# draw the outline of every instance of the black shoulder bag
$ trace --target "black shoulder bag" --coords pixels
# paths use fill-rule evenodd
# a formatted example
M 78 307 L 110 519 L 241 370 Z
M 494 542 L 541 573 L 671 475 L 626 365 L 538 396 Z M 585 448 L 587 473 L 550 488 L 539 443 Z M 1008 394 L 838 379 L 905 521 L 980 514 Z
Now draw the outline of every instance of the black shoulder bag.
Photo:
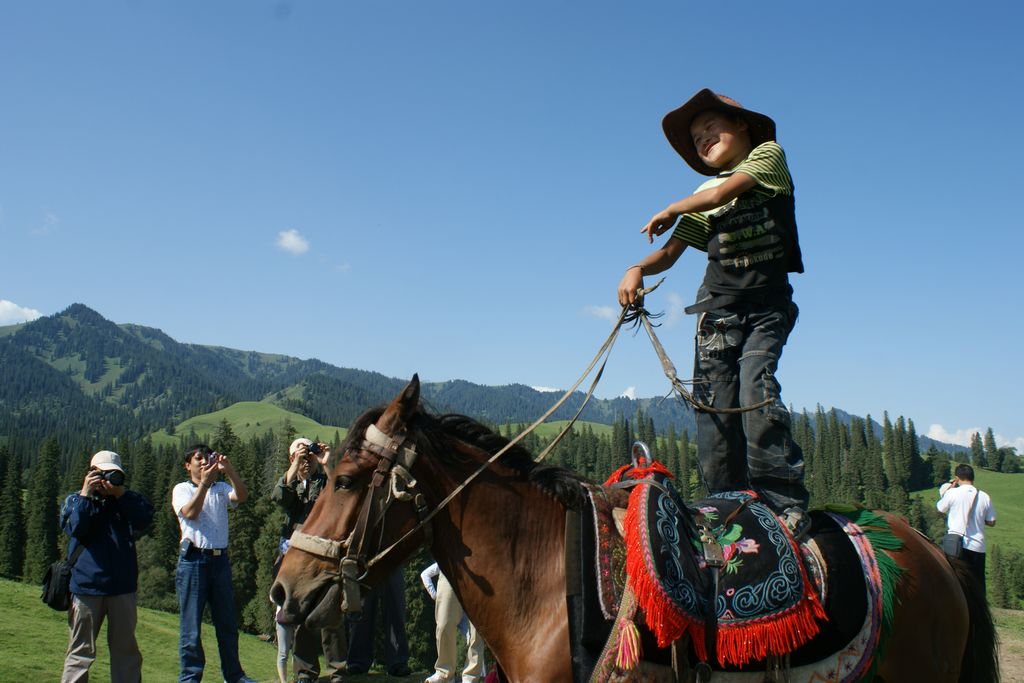
M 56 561 L 49 566 L 45 574 L 42 584 L 41 600 L 52 609 L 59 611 L 67 611 L 71 603 L 70 583 L 72 568 L 85 548 L 81 542 L 69 558 Z

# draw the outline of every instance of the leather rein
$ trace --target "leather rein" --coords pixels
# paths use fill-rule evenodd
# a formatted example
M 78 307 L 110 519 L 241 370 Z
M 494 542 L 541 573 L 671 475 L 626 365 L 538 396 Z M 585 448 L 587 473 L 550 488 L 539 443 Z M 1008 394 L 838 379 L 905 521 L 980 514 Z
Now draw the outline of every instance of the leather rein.
M 589 401 L 601 377 L 619 331 L 624 323 L 640 320 L 649 336 L 674 391 L 696 410 L 715 413 L 738 413 L 757 409 L 772 402 L 766 401 L 742 408 L 715 408 L 696 401 L 683 385 L 655 333 L 642 304 L 642 297 L 656 289 L 664 278 L 653 286 L 639 291 L 640 300 L 635 307 L 624 306 L 612 331 L 588 367 L 572 387 L 543 415 L 483 463 L 433 509 L 429 511 L 423 494 L 417 491 L 417 482 L 411 472 L 417 457 L 415 446 L 403 432 L 391 437 L 373 424 L 369 425 L 358 448 L 349 450 L 366 451 L 377 455 L 378 459 L 367 494 L 361 507 L 355 528 L 346 540 L 338 540 L 307 534 L 298 527 L 291 535 L 290 546 L 338 564 L 336 579 L 343 586 L 342 612 L 361 612 L 361 586 L 369 569 L 401 543 L 419 530 L 424 529 L 425 544 L 430 545 L 432 538 L 431 519 L 491 464 L 550 417 L 582 383 L 603 356 L 603 360 L 581 406 L 560 432 L 535 460 L 541 462 L 570 429 Z M 413 503 L 419 520 L 417 525 L 395 542 L 383 549 L 383 523 L 386 512 L 397 501 Z M 379 551 L 368 560 L 367 535 L 379 529 L 379 537 L 374 547 Z

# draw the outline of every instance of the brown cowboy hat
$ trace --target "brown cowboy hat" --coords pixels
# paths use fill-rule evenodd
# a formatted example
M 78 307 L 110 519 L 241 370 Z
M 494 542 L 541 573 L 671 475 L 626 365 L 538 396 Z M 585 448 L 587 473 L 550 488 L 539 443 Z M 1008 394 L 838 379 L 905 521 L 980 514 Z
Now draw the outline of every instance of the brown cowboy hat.
M 756 146 L 776 138 L 776 125 L 770 117 L 744 108 L 735 100 L 706 88 L 698 92 L 680 107 L 668 113 L 664 118 L 662 123 L 665 134 L 672 146 L 694 170 L 704 175 L 715 176 L 719 171 L 708 166 L 701 160 L 695 147 L 690 130 L 690 126 L 697 115 L 707 111 L 718 111 L 741 118 L 747 123 L 752 146 Z

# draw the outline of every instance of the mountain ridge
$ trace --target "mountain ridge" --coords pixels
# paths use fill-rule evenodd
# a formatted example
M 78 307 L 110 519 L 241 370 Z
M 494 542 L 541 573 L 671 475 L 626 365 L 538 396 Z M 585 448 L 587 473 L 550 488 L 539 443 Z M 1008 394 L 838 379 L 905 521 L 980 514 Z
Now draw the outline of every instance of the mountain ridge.
M 0 436 L 21 433 L 33 438 L 85 429 L 90 434 L 142 436 L 242 401 L 269 401 L 326 425 L 348 425 L 367 408 L 390 400 L 406 383 L 406 379 L 392 378 L 375 371 L 335 366 L 316 359 L 301 359 L 286 355 L 178 342 L 158 328 L 129 323 L 115 324 L 84 304 L 75 303 L 59 313 L 15 326 L 6 326 L 0 336 L 0 367 L 5 381 L 0 382 Z M 553 395 L 518 382 L 497 386 L 480 385 L 460 379 L 423 383 L 423 400 L 437 412 L 462 412 L 491 423 L 529 423 L 549 409 Z M 676 399 L 619 397 L 611 399 L 592 399 L 579 418 L 608 425 L 621 417 L 632 420 L 640 408 L 660 431 L 672 423 L 678 432 L 696 430 L 692 411 Z M 570 419 L 585 396 L 578 390 L 550 419 Z M 958 445 L 936 443 L 946 451 L 964 450 Z M 849 422 L 851 415 L 835 408 L 839 420 Z M 920 436 L 926 446 L 934 441 Z

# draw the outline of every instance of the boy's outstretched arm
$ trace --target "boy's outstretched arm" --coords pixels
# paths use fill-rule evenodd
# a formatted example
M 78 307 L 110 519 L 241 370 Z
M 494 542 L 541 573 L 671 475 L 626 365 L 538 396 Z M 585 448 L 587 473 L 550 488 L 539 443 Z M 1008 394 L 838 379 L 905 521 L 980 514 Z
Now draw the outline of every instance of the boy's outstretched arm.
M 665 245 L 649 254 L 636 264 L 627 269 L 618 287 L 618 301 L 620 305 L 634 304 L 637 296 L 637 290 L 642 286 L 644 274 L 651 275 L 659 273 L 671 268 L 685 249 L 687 245 L 680 239 L 669 239 Z
M 718 185 L 697 192 L 670 205 L 664 210 L 655 215 L 640 231 L 647 234 L 649 242 L 653 242 L 654 236 L 663 234 L 674 226 L 681 214 L 707 211 L 720 207 L 728 203 L 757 184 L 753 177 L 742 172 L 737 172 Z

